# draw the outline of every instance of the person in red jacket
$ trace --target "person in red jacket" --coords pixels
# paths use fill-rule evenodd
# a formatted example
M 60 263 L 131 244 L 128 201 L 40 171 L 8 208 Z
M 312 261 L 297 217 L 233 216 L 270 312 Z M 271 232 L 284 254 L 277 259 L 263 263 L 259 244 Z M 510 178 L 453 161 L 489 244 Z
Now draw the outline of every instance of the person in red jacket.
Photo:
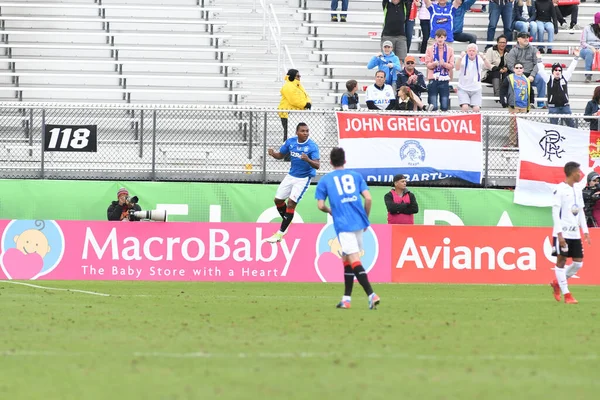
M 414 224 L 414 214 L 418 213 L 418 204 L 415 195 L 407 189 L 407 176 L 400 174 L 396 174 L 393 179 L 393 189 L 389 192 L 385 194 L 384 199 L 388 213 L 388 224 Z

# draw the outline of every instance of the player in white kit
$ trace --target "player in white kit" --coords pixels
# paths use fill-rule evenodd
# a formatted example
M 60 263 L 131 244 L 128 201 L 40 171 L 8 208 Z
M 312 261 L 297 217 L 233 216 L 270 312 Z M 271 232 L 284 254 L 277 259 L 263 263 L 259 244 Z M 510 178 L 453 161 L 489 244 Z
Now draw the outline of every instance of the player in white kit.
M 558 257 L 555 270 L 556 279 L 551 282 L 554 297 L 557 301 L 561 301 L 561 291 L 566 304 L 577 304 L 578 302 L 569 291 L 567 280 L 574 275 L 583 267 L 583 249 L 580 229 L 583 230 L 587 243 L 591 244 L 585 216 L 582 189 L 578 186 L 583 174 L 578 163 L 569 161 L 563 168 L 567 179 L 557 185 L 555 189 L 552 209 L 553 225 L 553 255 Z M 567 258 L 572 258 L 573 262 L 569 267 L 565 268 Z

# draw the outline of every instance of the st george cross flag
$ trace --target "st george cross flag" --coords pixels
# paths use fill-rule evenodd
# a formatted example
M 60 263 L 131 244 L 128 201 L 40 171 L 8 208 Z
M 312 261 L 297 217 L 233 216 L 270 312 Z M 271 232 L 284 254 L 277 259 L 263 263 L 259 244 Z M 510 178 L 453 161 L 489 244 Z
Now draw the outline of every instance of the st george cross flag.
M 517 178 L 514 196 L 514 203 L 530 206 L 544 207 L 552 205 L 553 192 L 556 185 L 565 180 L 564 165 L 568 162 L 573 161 L 579 163 L 583 172 L 586 173 L 595 168 L 593 157 L 593 147 L 596 141 L 595 134 L 590 134 L 590 130 L 582 130 L 558 125 L 535 122 L 521 118 L 517 118 L 519 145 L 519 163 L 517 171 Z M 582 187 L 586 184 L 585 176 L 581 183 Z

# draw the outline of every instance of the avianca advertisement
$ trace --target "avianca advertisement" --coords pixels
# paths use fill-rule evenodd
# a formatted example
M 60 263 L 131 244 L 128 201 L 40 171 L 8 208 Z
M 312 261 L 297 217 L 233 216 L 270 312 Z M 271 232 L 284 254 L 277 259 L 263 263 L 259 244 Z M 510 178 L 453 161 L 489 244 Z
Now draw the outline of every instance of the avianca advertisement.
M 520 284 L 544 284 L 554 279 L 554 270 L 556 258 L 552 256 L 552 228 L 498 227 L 411 226 L 405 227 L 397 225 L 392 228 L 392 282 L 434 283 Z M 578 278 L 570 279 L 568 283 L 595 285 L 600 284 L 600 271 L 595 265 L 593 246 L 600 246 L 600 229 L 590 229 L 592 246 L 587 245 L 584 239 L 584 265 L 578 274 Z

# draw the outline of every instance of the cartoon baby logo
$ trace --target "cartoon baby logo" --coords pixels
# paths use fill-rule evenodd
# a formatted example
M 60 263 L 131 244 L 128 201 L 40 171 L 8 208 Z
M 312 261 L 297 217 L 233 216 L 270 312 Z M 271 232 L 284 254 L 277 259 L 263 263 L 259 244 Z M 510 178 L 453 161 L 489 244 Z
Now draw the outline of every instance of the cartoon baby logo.
M 343 282 L 343 268 L 341 247 L 332 223 L 328 223 L 321 231 L 317 237 L 316 246 L 316 251 L 315 268 L 318 275 L 323 282 Z M 377 236 L 370 226 L 363 234 L 363 251 L 361 255 L 361 260 L 364 268 L 368 272 L 373 268 L 378 257 L 378 252 L 379 248 Z
M 1 242 L 2 254 L 0 258 L 0 265 L 7 279 L 33 280 L 47 274 L 57 266 L 62 258 L 64 250 L 64 236 L 59 226 L 54 221 L 28 220 L 13 220 L 6 227 L 3 233 Z

